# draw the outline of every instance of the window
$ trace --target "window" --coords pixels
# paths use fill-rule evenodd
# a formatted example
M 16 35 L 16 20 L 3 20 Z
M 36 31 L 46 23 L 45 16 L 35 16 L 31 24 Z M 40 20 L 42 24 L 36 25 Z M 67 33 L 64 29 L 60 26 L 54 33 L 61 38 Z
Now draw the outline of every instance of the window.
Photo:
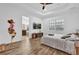
M 64 30 L 64 20 L 62 19 L 50 19 L 49 22 L 49 29 L 51 32 L 62 33 Z

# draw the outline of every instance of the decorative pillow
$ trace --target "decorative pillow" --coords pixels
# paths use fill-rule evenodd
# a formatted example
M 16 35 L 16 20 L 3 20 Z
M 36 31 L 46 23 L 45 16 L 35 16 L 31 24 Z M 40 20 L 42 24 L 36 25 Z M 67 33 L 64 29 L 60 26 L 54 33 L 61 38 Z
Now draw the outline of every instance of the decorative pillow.
M 54 34 L 47 34 L 50 36 L 54 36 Z
M 65 39 L 70 37 L 72 37 L 68 35 L 66 36 L 61 37 L 61 39 Z

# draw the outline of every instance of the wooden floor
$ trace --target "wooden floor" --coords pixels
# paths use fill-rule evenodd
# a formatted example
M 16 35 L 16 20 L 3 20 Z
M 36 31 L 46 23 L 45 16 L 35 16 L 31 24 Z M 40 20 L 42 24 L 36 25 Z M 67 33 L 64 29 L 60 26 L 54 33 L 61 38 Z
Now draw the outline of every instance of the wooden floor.
M 25 36 L 23 37 L 22 38 L 22 42 L 19 48 L 17 48 L 4 52 L 0 53 L 0 55 L 68 55 L 68 54 L 64 52 L 50 47 L 42 44 L 41 45 L 40 38 L 36 39 L 30 39 L 26 36 Z

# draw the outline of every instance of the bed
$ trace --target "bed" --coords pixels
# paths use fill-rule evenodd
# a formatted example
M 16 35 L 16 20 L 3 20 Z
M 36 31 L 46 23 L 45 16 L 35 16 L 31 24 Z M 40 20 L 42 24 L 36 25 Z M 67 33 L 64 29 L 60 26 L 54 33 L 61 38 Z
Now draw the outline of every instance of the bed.
M 50 36 L 46 35 L 48 36 L 43 36 L 42 40 L 41 38 L 41 43 L 49 46 L 60 50 L 68 53 L 71 54 L 75 55 L 76 54 L 75 43 L 74 39 L 70 38 L 62 39 L 61 37 L 64 35 L 57 35 L 57 34 L 53 36 Z

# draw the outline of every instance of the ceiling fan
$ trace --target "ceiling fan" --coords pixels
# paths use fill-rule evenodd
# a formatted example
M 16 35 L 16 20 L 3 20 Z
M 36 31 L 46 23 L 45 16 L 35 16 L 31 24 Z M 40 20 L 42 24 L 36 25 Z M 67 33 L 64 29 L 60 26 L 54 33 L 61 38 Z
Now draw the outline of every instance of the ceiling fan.
M 54 4 L 52 3 L 39 3 L 43 5 L 42 8 L 42 10 L 44 10 L 46 6 L 47 5 Z

